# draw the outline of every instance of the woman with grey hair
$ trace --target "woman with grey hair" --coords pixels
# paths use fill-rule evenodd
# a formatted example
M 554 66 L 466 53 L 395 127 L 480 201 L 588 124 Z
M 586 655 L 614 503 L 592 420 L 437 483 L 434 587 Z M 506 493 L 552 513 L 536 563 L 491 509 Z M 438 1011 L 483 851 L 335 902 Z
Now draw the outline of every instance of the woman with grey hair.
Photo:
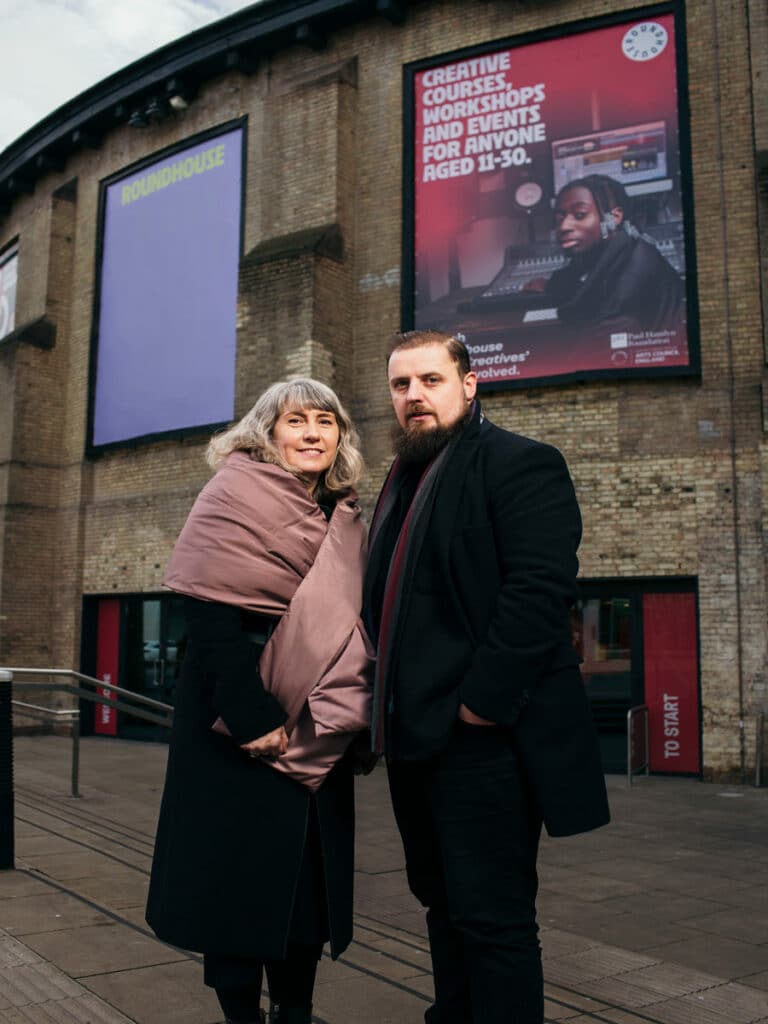
M 206 457 L 216 473 L 198 497 L 175 546 L 163 583 L 185 597 L 189 642 L 180 677 L 148 899 L 147 920 L 161 940 L 204 953 L 204 981 L 215 990 L 228 1023 L 256 1024 L 267 1019 L 260 1007 L 262 976 L 266 973 L 270 999 L 269 1024 L 309 1024 L 316 967 L 326 940 L 336 959 L 352 939 L 353 771 L 369 766 L 356 763 L 354 747 L 369 724 L 371 650 L 359 621 L 366 538 L 354 489 L 363 469 L 351 420 L 332 390 L 317 381 L 302 379 L 273 384 L 239 423 L 211 440 Z

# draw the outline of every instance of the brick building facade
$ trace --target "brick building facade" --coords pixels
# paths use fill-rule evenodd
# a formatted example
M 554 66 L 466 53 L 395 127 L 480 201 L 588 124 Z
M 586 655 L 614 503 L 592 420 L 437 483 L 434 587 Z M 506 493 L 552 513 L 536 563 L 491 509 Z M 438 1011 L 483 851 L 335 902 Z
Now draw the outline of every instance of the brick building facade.
M 369 510 L 388 464 L 390 412 L 383 365 L 383 340 L 400 325 L 403 212 L 403 66 L 468 47 L 638 8 L 613 0 L 563 0 L 533 4 L 493 0 L 428 0 L 416 3 L 263 3 L 144 59 L 61 109 L 0 155 L 0 254 L 19 244 L 15 329 L 0 341 L 0 664 L 96 668 L 92 635 L 98 599 L 157 597 L 164 565 L 193 498 L 207 478 L 203 435 L 177 436 L 87 454 L 89 381 L 97 265 L 99 182 L 154 153 L 234 119 L 247 118 L 242 256 L 238 286 L 235 414 L 241 415 L 268 383 L 289 374 L 313 375 L 337 388 L 359 425 L 369 470 L 362 495 Z M 697 677 L 704 777 L 743 779 L 754 771 L 755 722 L 768 705 L 766 673 L 766 510 L 768 486 L 765 317 L 768 202 L 759 184 L 768 164 L 768 13 L 757 0 L 689 0 L 684 9 L 702 376 L 586 381 L 485 393 L 483 409 L 497 424 L 557 445 L 569 460 L 586 526 L 580 556 L 586 594 L 611 612 L 610 602 L 666 591 L 691 593 L 695 602 Z M 185 69 L 198 75 L 188 108 L 138 130 L 127 123 L 134 102 Z M 634 636 L 637 659 L 650 641 Z

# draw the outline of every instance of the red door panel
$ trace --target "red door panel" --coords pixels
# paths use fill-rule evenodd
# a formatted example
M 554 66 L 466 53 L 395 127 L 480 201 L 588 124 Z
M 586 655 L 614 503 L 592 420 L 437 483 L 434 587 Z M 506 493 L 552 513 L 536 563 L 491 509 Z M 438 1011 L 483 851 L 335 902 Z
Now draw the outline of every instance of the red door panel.
M 96 670 L 98 679 L 113 685 L 118 685 L 118 669 L 120 626 L 120 601 L 116 599 L 104 599 L 99 601 L 97 623 L 97 647 Z M 108 705 L 98 703 L 95 707 L 94 728 L 95 733 L 105 735 L 117 735 L 117 710 Z M 114 700 L 114 696 L 109 690 L 100 690 L 99 694 Z
M 698 686 L 697 632 L 695 595 L 691 593 L 643 594 L 643 632 L 645 701 L 649 709 L 650 767 L 652 771 L 683 773 L 700 773 L 700 720 Z

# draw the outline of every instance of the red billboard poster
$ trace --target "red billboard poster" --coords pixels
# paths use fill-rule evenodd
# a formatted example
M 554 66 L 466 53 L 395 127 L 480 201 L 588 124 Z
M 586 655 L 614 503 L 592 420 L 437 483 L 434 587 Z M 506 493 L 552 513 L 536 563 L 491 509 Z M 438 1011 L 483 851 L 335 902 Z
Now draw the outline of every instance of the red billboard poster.
M 120 623 L 120 601 L 116 599 L 103 599 L 99 601 L 97 623 L 97 677 L 104 682 L 113 685 L 118 685 L 118 670 Z M 96 704 L 95 709 L 94 730 L 96 734 L 109 735 L 117 735 L 117 710 L 108 704 Z M 115 701 L 114 693 L 106 689 L 98 689 L 98 695 Z
M 695 594 L 689 593 L 643 594 L 643 615 L 645 698 L 649 711 L 650 767 L 652 771 L 678 773 L 700 773 L 700 729 L 696 616 Z
M 612 21 L 565 27 L 549 35 L 497 43 L 406 68 L 405 236 L 403 318 L 406 327 L 434 328 L 461 336 L 468 346 L 481 386 L 494 387 L 573 377 L 696 373 L 699 359 L 694 343 L 695 295 L 691 280 L 690 165 L 680 127 L 680 107 L 685 108 L 676 15 L 668 7 Z

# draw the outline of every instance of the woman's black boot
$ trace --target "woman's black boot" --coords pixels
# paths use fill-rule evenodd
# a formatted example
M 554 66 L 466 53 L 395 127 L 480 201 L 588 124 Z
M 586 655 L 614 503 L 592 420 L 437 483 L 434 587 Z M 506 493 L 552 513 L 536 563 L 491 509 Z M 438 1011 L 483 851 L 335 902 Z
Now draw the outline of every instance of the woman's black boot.
M 257 1019 L 252 1022 L 237 1022 L 229 1018 L 225 1018 L 225 1024 L 266 1024 L 266 1018 L 264 1010 L 259 1010 Z
M 277 1003 L 270 1003 L 270 1009 L 268 1019 L 268 1024 L 311 1024 L 312 1014 L 312 1004 L 302 1007 L 287 1007 Z

